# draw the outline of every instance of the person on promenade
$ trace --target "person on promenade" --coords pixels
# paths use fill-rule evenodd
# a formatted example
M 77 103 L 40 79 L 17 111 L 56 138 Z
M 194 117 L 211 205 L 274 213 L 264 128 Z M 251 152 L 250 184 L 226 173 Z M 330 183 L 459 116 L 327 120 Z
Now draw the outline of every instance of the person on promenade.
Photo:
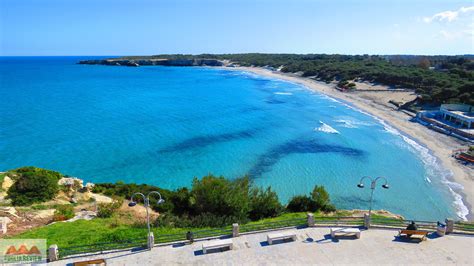
M 406 230 L 417 230 L 418 228 L 414 221 L 410 221 L 412 222 L 406 227 Z M 407 234 L 408 237 L 411 237 L 411 234 Z

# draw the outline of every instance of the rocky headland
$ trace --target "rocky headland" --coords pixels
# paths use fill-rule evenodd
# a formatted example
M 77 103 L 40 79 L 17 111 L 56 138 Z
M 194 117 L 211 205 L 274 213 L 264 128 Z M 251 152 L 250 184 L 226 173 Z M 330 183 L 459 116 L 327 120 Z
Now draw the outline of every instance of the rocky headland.
M 143 66 L 206 66 L 224 66 L 225 62 L 215 59 L 164 59 L 160 58 L 154 59 L 131 59 L 118 58 L 114 59 L 90 60 L 83 60 L 78 62 L 78 64 L 99 65 L 122 66 L 130 66 L 134 67 Z

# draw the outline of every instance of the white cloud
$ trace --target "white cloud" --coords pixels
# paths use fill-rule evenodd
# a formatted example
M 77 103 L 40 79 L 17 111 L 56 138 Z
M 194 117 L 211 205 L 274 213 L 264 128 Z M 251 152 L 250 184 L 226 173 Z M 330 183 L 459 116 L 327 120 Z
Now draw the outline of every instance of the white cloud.
M 455 39 L 457 34 L 452 33 L 445 30 L 440 30 L 439 32 L 439 36 L 447 40 L 450 40 Z
M 474 10 L 474 6 L 469 6 L 471 7 L 461 7 L 460 9 L 453 11 L 449 11 L 451 10 L 441 12 L 433 15 L 434 16 L 428 17 L 424 17 L 423 20 L 426 23 L 431 23 L 432 21 L 447 22 L 451 22 L 457 19 L 461 16 L 467 13 L 473 12 Z
M 464 30 L 456 31 L 440 30 L 436 36 L 436 37 L 450 41 L 451 40 L 453 40 L 462 39 L 466 37 L 471 39 L 474 37 L 474 33 L 472 30 L 468 29 Z

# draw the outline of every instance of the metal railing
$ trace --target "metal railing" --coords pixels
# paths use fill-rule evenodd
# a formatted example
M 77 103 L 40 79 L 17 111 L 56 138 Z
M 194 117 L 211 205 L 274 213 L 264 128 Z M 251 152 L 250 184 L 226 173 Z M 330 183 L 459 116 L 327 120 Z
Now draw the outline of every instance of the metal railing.
M 84 254 L 103 253 L 107 251 L 120 250 L 131 248 L 145 248 L 147 243 L 145 236 L 140 238 L 130 239 L 121 241 L 105 242 L 96 243 L 92 244 L 75 246 L 61 247 L 58 248 L 59 257 L 62 258 L 68 257 L 79 254 L 83 255 Z
M 228 227 L 219 228 L 215 228 L 211 229 L 194 231 L 192 232 L 193 234 L 194 239 L 201 239 L 205 238 L 221 236 L 225 236 L 232 235 L 232 227 L 228 226 Z
M 295 219 L 290 219 L 286 220 L 270 222 L 258 223 L 252 223 L 240 225 L 240 232 L 243 233 L 261 231 L 276 229 L 281 228 L 291 227 L 306 226 L 307 224 L 307 219 L 305 218 L 293 218 Z
M 380 227 L 400 229 L 405 229 L 412 220 L 405 220 L 394 218 L 387 218 L 376 217 L 372 218 L 370 223 L 371 227 Z M 453 233 L 474 234 L 474 223 L 470 222 L 460 221 L 455 221 L 453 227 Z M 438 223 L 433 221 L 418 221 L 414 220 L 415 224 L 417 225 L 418 229 L 423 230 L 432 231 L 437 229 Z
M 322 217 L 314 217 L 314 225 L 317 226 L 326 226 L 330 225 L 335 226 L 363 226 L 364 224 L 364 218 L 362 217 L 340 216 L 326 217 L 320 216 Z
M 144 237 L 121 241 L 96 243 L 88 245 L 74 246 L 59 248 L 59 257 L 62 258 L 80 254 L 87 254 L 102 253 L 106 251 L 121 250 L 131 248 L 146 248 L 148 240 Z M 239 225 L 239 232 L 244 234 L 285 228 L 303 228 L 308 226 L 308 218 L 302 217 L 278 221 L 255 223 L 251 223 Z M 340 217 L 336 216 L 330 217 L 313 217 L 315 227 L 334 226 L 364 226 L 364 217 Z M 370 227 L 377 227 L 397 229 L 404 229 L 413 220 L 404 220 L 395 218 L 381 217 L 372 217 L 370 223 Z M 232 236 L 233 232 L 232 226 L 191 231 L 194 240 L 209 238 L 228 236 Z M 169 244 L 175 242 L 180 242 L 188 240 L 185 232 L 170 234 L 156 234 L 154 244 Z M 458 221 L 454 222 L 453 233 L 474 234 L 474 223 Z M 430 231 L 437 229 L 437 222 L 429 221 L 415 221 L 418 229 Z
M 176 242 L 182 241 L 186 240 L 186 234 L 184 233 L 175 233 L 173 234 L 160 234 L 155 236 L 154 241 L 155 244 L 171 243 Z
M 453 227 L 455 233 L 461 233 L 474 234 L 474 223 L 470 222 L 466 222 L 458 221 L 456 222 L 455 222 Z
M 193 239 L 201 239 L 208 238 L 225 236 L 232 235 L 232 227 L 228 226 L 227 227 L 197 230 L 189 231 L 193 234 Z M 182 232 L 181 233 L 169 234 L 160 234 L 155 236 L 155 244 L 161 244 L 177 242 L 183 241 L 187 240 L 186 233 Z
M 372 218 L 371 221 L 370 226 L 373 227 L 390 227 L 402 229 L 406 228 L 412 221 L 414 221 L 417 227 L 421 230 L 436 230 L 437 226 L 437 222 L 431 221 L 423 221 L 409 220 L 405 220 L 394 218 L 382 218 L 378 217 L 376 218 Z

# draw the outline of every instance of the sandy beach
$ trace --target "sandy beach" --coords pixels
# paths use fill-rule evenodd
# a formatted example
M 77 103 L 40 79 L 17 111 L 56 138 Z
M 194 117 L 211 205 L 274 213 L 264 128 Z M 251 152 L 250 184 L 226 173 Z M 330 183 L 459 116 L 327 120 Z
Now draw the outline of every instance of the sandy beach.
M 321 82 L 306 78 L 293 74 L 284 73 L 256 67 L 236 67 L 234 68 L 225 68 L 228 70 L 235 70 L 246 71 L 269 77 L 276 78 L 300 84 L 310 89 L 343 101 L 386 122 L 401 132 L 406 137 L 415 141 L 431 151 L 431 154 L 438 158 L 444 167 L 452 172 L 449 182 L 453 182 L 461 185 L 463 187 L 452 185 L 450 186 L 457 196 L 457 201 L 462 201 L 466 208 L 458 209 L 458 213 L 463 213 L 469 221 L 474 220 L 473 212 L 474 200 L 474 170 L 466 166 L 460 164 L 451 156 L 453 150 L 467 147 L 467 144 L 456 139 L 431 130 L 418 123 L 410 121 L 411 116 L 401 111 L 397 111 L 396 107 L 387 101 L 394 100 L 398 102 L 405 102 L 415 98 L 414 92 L 398 91 L 394 92 L 388 91 L 369 91 L 372 89 L 379 89 L 385 87 L 380 85 L 374 86 L 366 83 L 358 84 L 358 88 L 363 88 L 364 91 L 350 92 L 343 92 L 336 90 L 334 85 Z

